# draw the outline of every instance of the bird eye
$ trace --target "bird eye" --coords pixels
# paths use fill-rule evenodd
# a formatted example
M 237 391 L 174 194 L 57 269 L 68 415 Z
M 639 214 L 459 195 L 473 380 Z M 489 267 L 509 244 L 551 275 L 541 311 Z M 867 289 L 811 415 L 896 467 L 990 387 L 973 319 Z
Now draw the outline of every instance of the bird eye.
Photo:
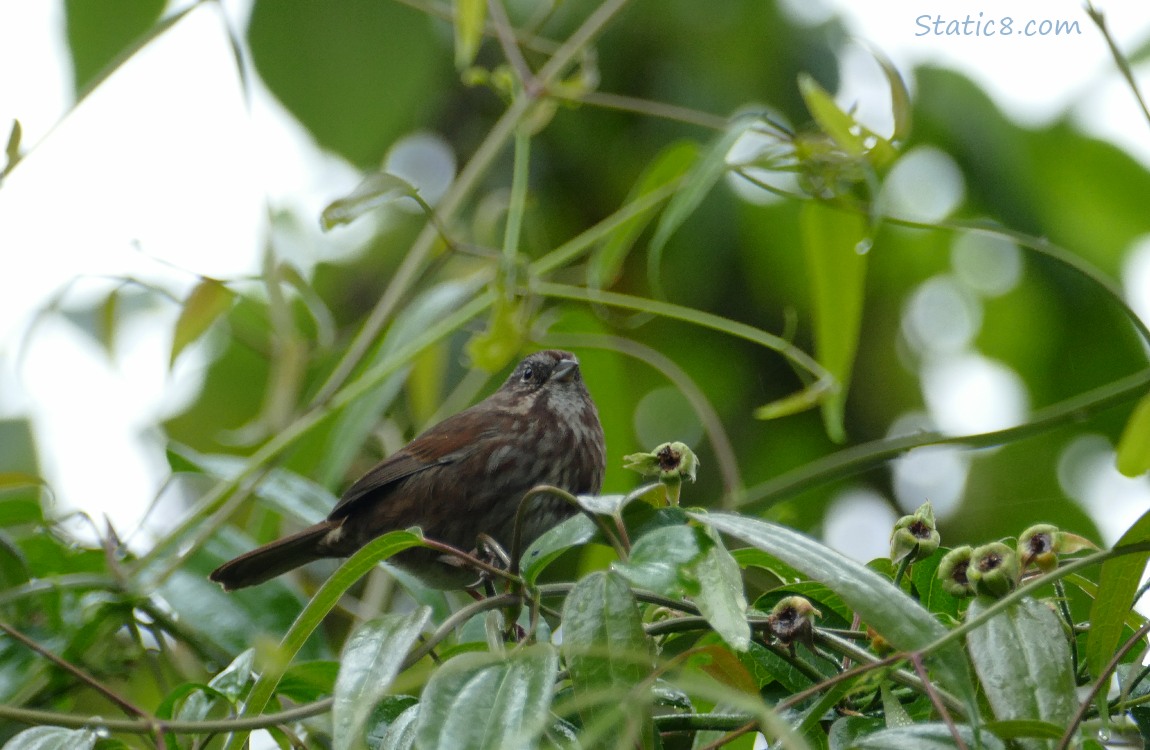
M 533 378 L 534 373 L 531 367 L 526 367 L 523 372 L 521 378 L 523 382 L 531 382 Z

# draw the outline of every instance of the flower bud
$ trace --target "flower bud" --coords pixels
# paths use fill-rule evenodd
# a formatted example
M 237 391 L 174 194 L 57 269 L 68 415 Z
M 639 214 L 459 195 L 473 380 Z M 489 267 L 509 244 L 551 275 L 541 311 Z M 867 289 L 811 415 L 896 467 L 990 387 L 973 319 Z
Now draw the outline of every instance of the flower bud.
M 895 524 L 890 541 L 890 554 L 892 562 L 897 563 L 911 555 L 911 561 L 927 558 L 936 551 L 940 543 L 940 536 L 936 528 L 932 505 L 926 501 L 914 514 L 901 517 Z
M 1038 524 L 1028 528 L 1019 538 L 1017 552 L 1024 570 L 1032 563 L 1045 573 L 1056 569 L 1058 562 L 1058 555 L 1080 551 L 1084 549 L 1096 549 L 1096 545 L 1083 537 L 1065 532 L 1050 524 Z
M 970 546 L 966 545 L 951 549 L 942 559 L 939 565 L 937 574 L 945 591 L 956 597 L 967 597 L 974 595 L 974 590 L 968 578 L 968 568 L 972 558 L 973 550 Z
M 768 631 L 783 645 L 789 647 L 796 641 L 813 648 L 814 619 L 823 616 L 806 598 L 799 596 L 789 596 L 779 601 L 772 609 L 767 618 Z
M 1003 597 L 1016 587 L 1021 571 L 1018 557 L 1015 551 L 1002 542 L 994 542 L 973 550 L 971 562 L 968 567 L 967 576 L 976 593 L 997 598 Z
M 679 489 L 684 479 L 695 482 L 699 462 L 693 451 L 681 441 L 662 444 L 649 453 L 632 454 L 624 457 L 625 467 L 637 471 L 645 476 L 657 476 L 660 482 L 667 488 L 668 500 L 671 505 L 678 505 Z

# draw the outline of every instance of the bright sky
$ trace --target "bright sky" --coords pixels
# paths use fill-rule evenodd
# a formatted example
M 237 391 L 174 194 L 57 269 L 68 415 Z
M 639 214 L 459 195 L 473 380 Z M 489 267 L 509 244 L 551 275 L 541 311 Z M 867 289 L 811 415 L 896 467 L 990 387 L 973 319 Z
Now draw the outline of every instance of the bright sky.
M 69 324 L 54 318 L 27 334 L 33 315 L 78 275 L 74 300 L 109 289 L 101 277 L 130 275 L 181 292 L 200 274 L 229 278 L 256 270 L 268 212 L 287 207 L 316 220 L 308 249 L 316 257 L 341 252 L 351 239 L 318 233 L 318 214 L 327 201 L 351 190 L 360 175 L 339 160 L 321 153 L 257 84 L 251 103 L 245 102 L 217 6 L 205 3 L 138 55 L 73 111 L 60 2 L 0 3 L 0 128 L 5 138 L 13 117 L 21 119 L 28 158 L 0 188 L 0 246 L 5 268 L 19 271 L 0 276 L 0 418 L 31 415 L 41 444 L 43 469 L 62 507 L 78 505 L 109 516 L 123 534 L 131 529 L 166 477 L 162 438 L 145 430 L 195 389 L 202 358 L 190 351 L 173 373 L 166 368 L 175 306 L 160 310 L 169 326 L 139 325 L 122 333 L 114 362 Z M 1087 131 L 1115 141 L 1150 165 L 1150 131 L 1118 77 L 1104 43 L 1076 0 L 885 0 L 868 4 L 843 0 L 784 0 L 796 16 L 815 17 L 834 10 L 848 17 L 857 37 L 886 53 L 902 70 L 927 59 L 956 67 L 986 87 L 1009 114 L 1026 123 L 1046 122 L 1068 110 Z M 844 63 L 844 102 L 860 103 L 863 118 L 878 125 L 886 115 L 885 88 L 862 48 Z M 1124 49 L 1135 49 L 1150 37 L 1150 4 L 1144 0 L 1098 0 Z M 1025 36 L 1028 21 L 1039 31 L 1043 20 L 1077 21 L 1082 34 L 1068 36 Z M 939 36 L 929 33 L 941 16 L 943 31 L 950 20 L 982 22 L 979 36 Z M 234 27 L 242 29 L 249 1 L 228 0 L 222 4 Z M 1144 91 L 1150 93 L 1150 68 L 1138 69 Z M 1007 16 L 1014 35 L 1003 36 Z M 986 37 L 992 20 L 1000 33 Z

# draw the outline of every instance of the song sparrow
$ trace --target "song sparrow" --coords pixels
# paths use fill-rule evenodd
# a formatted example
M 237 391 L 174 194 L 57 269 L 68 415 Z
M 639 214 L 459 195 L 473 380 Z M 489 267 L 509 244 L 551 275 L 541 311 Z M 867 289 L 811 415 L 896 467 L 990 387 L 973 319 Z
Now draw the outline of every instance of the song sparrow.
M 214 570 L 209 577 L 229 590 L 255 585 L 319 558 L 349 556 L 373 538 L 390 531 L 419 526 L 427 537 L 467 551 L 475 548 L 478 535 L 487 534 L 509 551 L 520 500 L 532 487 L 548 483 L 575 494 L 599 492 L 605 469 L 605 442 L 597 410 L 582 380 L 576 356 L 565 351 L 547 350 L 526 357 L 497 391 L 483 401 L 433 426 L 393 455 L 376 465 L 348 489 L 325 521 L 237 557 Z M 476 579 L 476 573 L 453 565 L 438 552 L 421 548 L 403 552 L 391 560 L 438 589 L 458 587 Z M 576 511 L 559 497 L 537 496 L 526 514 L 522 540 L 524 546 Z

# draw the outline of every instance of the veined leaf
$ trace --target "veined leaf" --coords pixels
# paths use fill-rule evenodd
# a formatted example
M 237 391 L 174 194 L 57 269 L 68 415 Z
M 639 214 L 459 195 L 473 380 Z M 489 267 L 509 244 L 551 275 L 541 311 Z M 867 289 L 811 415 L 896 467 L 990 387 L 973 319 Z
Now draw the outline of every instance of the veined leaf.
M 650 740 L 653 736 L 653 726 L 641 696 L 632 695 L 633 689 L 649 676 L 652 664 L 651 645 L 644 631 L 635 599 L 625 580 L 615 572 L 597 572 L 580 580 L 568 596 L 563 611 L 564 636 L 562 649 L 576 697 L 595 702 L 581 711 L 585 726 L 596 729 L 600 738 L 630 734 L 633 741 L 638 739 L 637 733 Z
M 998 720 L 1039 720 L 1061 726 L 1068 725 L 1077 708 L 1073 670 L 1070 651 L 1056 614 L 1043 604 L 1027 596 L 967 635 L 968 648 L 985 694 Z M 978 596 L 969 606 L 966 618 L 975 618 L 995 602 L 990 597 Z M 1034 739 L 1018 739 L 1022 747 L 1034 750 L 1054 746 L 1050 741 Z
M 558 669 L 558 654 L 551 644 L 538 644 L 507 656 L 491 653 L 465 653 L 450 659 L 437 669 L 425 688 L 416 723 L 417 745 L 422 748 L 467 748 L 475 750 L 513 750 L 534 748 L 548 720 L 554 682 Z
M 349 637 L 341 657 L 340 670 L 336 681 L 332 711 L 333 733 L 333 744 L 336 750 L 357 750 L 364 747 L 364 728 L 376 705 L 388 691 L 410 647 L 419 636 L 431 613 L 429 607 L 420 607 L 410 613 L 404 615 L 388 614 L 364 623 Z

